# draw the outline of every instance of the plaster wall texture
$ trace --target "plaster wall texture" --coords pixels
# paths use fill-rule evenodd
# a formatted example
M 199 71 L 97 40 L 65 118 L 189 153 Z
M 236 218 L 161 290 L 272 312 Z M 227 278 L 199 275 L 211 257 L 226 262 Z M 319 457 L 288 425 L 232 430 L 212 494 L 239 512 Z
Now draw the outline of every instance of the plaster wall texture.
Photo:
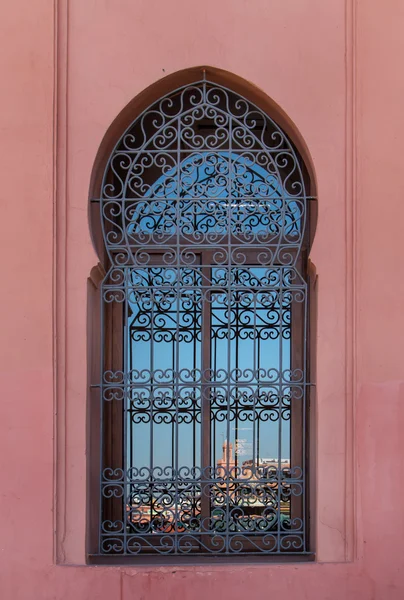
M 35 0 L 18 0 L 2 7 L 0 69 L 1 76 L 0 121 L 2 292 L 0 296 L 1 359 L 0 442 L 0 598 L 4 600 L 137 598 L 200 599 L 211 596 L 235 599 L 267 595 L 314 600 L 352 599 L 395 600 L 404 596 L 403 513 L 404 476 L 404 381 L 401 351 L 404 327 L 402 260 L 402 222 L 404 217 L 401 139 L 404 135 L 403 87 L 404 5 L 400 0 L 373 2 L 366 0 L 233 0 L 167 3 L 160 0 Z M 201 64 L 229 71 L 254 83 L 279 104 L 295 124 L 310 150 L 318 182 L 319 219 L 312 257 L 319 275 L 317 398 L 317 563 L 175 567 L 85 567 L 86 437 L 86 326 L 87 278 L 97 259 L 90 238 L 87 210 L 89 180 L 96 152 L 108 126 L 133 97 L 164 75 Z

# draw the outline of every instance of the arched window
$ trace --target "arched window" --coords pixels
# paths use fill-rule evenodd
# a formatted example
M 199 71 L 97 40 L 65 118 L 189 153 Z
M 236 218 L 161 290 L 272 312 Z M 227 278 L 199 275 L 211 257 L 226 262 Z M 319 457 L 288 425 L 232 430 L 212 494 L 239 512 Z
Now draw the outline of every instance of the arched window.
M 305 165 L 294 144 L 276 122 L 245 97 L 205 78 L 175 90 L 158 100 L 137 117 L 120 137 L 107 161 L 99 198 L 106 271 L 101 288 L 101 378 L 97 383 L 100 427 L 98 534 L 98 554 L 143 556 L 256 555 L 308 553 L 308 350 L 308 291 L 307 260 L 310 243 L 310 208 L 314 199 Z

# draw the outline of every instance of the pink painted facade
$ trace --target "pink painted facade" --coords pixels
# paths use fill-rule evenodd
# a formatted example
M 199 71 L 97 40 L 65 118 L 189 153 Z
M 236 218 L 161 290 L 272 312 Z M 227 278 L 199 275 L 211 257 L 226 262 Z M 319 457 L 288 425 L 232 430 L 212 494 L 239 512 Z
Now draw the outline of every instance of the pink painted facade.
M 234 0 L 166 3 L 161 0 L 20 0 L 4 8 L 0 24 L 2 92 L 0 98 L 2 197 L 1 242 L 3 259 L 1 304 L 0 499 L 0 598 L 6 600 L 55 599 L 201 599 L 213 596 L 235 599 L 263 596 L 317 600 L 396 600 L 404 597 L 404 506 L 404 382 L 402 352 L 404 324 L 404 279 L 401 275 L 404 181 L 402 177 L 404 17 L 401 0 L 374 2 L 367 0 Z M 311 258 L 318 272 L 317 379 L 315 450 L 315 563 L 156 567 L 98 567 L 86 565 L 87 313 L 88 277 L 98 260 L 91 241 L 88 214 L 88 191 L 95 157 L 107 129 L 131 99 L 164 76 L 206 64 L 248 81 L 283 109 L 308 149 L 318 186 L 319 218 Z

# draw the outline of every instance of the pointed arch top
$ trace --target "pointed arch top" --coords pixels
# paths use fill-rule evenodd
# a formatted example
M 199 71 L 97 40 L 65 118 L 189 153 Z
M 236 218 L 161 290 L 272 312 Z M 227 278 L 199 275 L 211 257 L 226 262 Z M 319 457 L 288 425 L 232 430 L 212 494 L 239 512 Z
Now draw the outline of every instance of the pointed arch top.
M 176 217 L 168 215 L 168 224 L 158 226 L 144 212 L 133 205 L 142 198 L 148 202 L 163 199 L 165 203 L 185 189 L 185 196 L 194 197 L 201 193 L 205 198 L 243 197 L 238 203 L 253 202 L 251 209 L 262 211 L 261 228 L 239 210 L 230 233 L 236 235 L 235 245 L 246 243 L 267 247 L 270 251 L 262 255 L 266 264 L 277 262 L 293 264 L 302 247 L 309 250 L 314 236 L 316 220 L 316 187 L 313 164 L 306 145 L 296 126 L 278 105 L 256 86 L 229 72 L 206 66 L 176 72 L 151 85 L 133 99 L 114 120 L 103 138 L 93 168 L 90 186 L 90 226 L 94 244 L 101 261 L 106 264 L 106 251 L 112 263 L 127 264 L 134 261 L 134 248 L 147 243 L 170 245 L 170 228 Z M 215 206 L 215 227 L 209 229 L 210 214 L 205 214 L 204 243 L 220 243 L 220 234 L 226 235 Z M 207 182 L 201 192 L 201 182 L 195 178 L 195 172 Z M 204 224 L 194 219 L 194 233 Z M 227 178 L 223 169 L 233 171 Z M 154 204 L 155 212 L 160 210 L 158 204 Z M 190 233 L 188 222 L 184 231 Z

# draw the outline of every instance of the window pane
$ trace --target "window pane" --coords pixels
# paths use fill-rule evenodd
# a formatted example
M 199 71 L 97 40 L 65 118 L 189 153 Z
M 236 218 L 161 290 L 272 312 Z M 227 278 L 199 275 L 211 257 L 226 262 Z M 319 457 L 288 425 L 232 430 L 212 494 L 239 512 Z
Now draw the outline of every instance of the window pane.
M 175 529 L 195 528 L 200 511 L 201 423 L 201 278 L 199 269 L 179 269 L 157 267 L 132 270 L 132 282 L 134 286 L 130 296 L 130 315 L 128 321 L 128 368 L 130 388 L 127 427 L 127 454 L 132 483 L 128 491 L 128 507 L 133 532 L 169 532 Z

